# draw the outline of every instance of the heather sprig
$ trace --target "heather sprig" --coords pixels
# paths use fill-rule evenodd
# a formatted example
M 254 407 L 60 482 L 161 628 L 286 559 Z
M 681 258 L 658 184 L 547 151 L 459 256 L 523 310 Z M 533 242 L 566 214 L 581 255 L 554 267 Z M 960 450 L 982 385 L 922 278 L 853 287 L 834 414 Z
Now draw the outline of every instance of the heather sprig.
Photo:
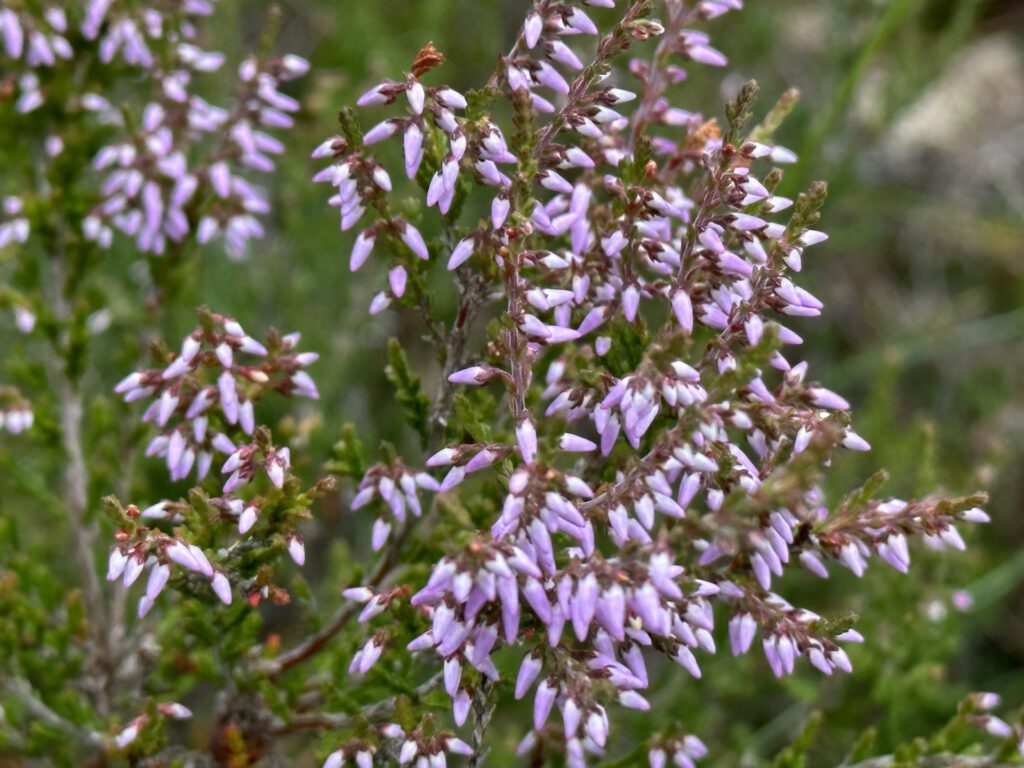
M 828 239 L 816 227 L 827 189 L 819 182 L 794 201 L 774 194 L 793 153 L 771 139 L 795 95 L 790 93 L 752 130 L 757 83 L 745 84 L 727 108 L 725 124 L 674 105 L 670 96 L 690 65 L 724 66 L 726 58 L 697 26 L 740 3 L 626 2 L 604 34 L 589 12 L 614 3 L 539 3 L 530 11 L 514 47 L 482 90 L 464 95 L 424 81 L 444 60 L 432 46 L 422 49 L 409 73 L 370 88 L 357 103 L 378 121 L 363 134 L 353 113 L 343 112 L 343 133 L 324 142 L 313 156 L 333 160 L 314 180 L 332 183 L 343 231 L 361 225 L 350 259 L 353 272 L 373 257 L 381 234 L 390 244 L 389 286 L 372 299 L 371 315 L 404 298 L 409 270 L 426 275 L 440 261 L 463 287 L 469 274 L 483 275 L 500 315 L 473 365 L 445 371 L 452 385 L 484 388 L 505 403 L 487 424 L 467 423 L 442 405 L 444 443 L 433 446 L 420 473 L 397 458 L 372 467 L 360 478 L 352 508 L 374 507 L 373 549 L 383 548 L 394 524 L 431 516 L 449 495 L 477 521 L 481 510 L 494 510 L 488 524 L 453 541 L 409 603 L 422 613 L 423 629 L 407 650 L 437 655 L 457 726 L 466 722 L 476 696 L 504 682 L 491 656 L 505 645 L 521 649 L 516 698 L 535 688 L 533 725 L 519 754 L 563 753 L 571 766 L 604 752 L 615 705 L 644 710 L 650 654 L 662 653 L 699 678 L 701 654 L 715 653 L 715 615 L 728 617 L 731 652 L 746 654 L 758 633 L 767 663 L 777 676 L 793 673 L 798 658 L 827 675 L 853 670 L 842 644 L 864 640 L 854 628 L 791 604 L 771 587 L 792 562 L 825 579 L 832 563 L 861 575 L 874 555 L 901 572 L 910 566 L 909 536 L 922 536 L 932 547 L 962 547 L 958 522 L 985 522 L 981 495 L 955 500 L 874 500 L 875 483 L 830 511 L 820 484 L 837 451 L 870 449 L 851 426 L 848 402 L 809 376 L 807 362 L 792 360 L 803 340 L 789 324 L 821 314 L 822 302 L 796 283 L 806 249 Z M 419 220 L 394 212 L 387 196 L 398 191 L 373 145 L 401 141 L 405 175 L 419 184 L 425 203 Z M 651 742 L 650 763 L 691 764 L 705 754 L 702 745 L 684 741 Z M 368 584 L 345 593 L 365 606 L 360 622 L 405 602 Z M 355 657 L 350 671 L 364 673 L 388 652 L 376 633 Z M 655 39 L 653 55 L 616 70 L 616 59 Z M 561 713 L 561 729 L 546 725 L 553 708 Z M 425 508 L 418 491 L 441 494 Z
M 172 480 L 183 480 L 195 466 L 199 481 L 207 476 L 216 452 L 229 457 L 220 470 L 230 474 L 224 489 L 226 493 L 252 478 L 253 450 L 238 442 L 251 440 L 256 426 L 255 403 L 268 392 L 318 399 L 318 390 L 305 368 L 319 359 L 317 353 L 295 351 L 300 334 L 271 334 L 265 345 L 248 335 L 236 320 L 204 310 L 200 314 L 201 325 L 184 339 L 179 353 L 165 355 L 170 360 L 165 367 L 135 372 L 124 378 L 115 389 L 128 403 L 152 398 L 141 419 L 156 424 L 162 431 L 148 445 L 146 454 L 165 458 Z M 281 487 L 288 461 L 272 454 L 263 460 L 274 486 Z
M 212 470 L 219 473 L 218 494 L 211 497 L 194 488 L 189 502 L 160 501 L 141 510 L 133 505 L 124 509 L 114 500 L 108 502 L 119 528 L 109 559 L 107 580 L 120 580 L 129 588 L 148 564 L 150 578 L 138 610 L 140 618 L 146 614 L 170 578 L 172 564 L 210 579 L 212 590 L 223 603 L 231 604 L 231 584 L 224 570 L 216 569 L 185 532 L 200 540 L 226 534 L 225 523 L 236 529 L 239 537 L 257 547 L 274 546 L 300 565 L 306 561 L 303 541 L 295 528 L 308 517 L 308 505 L 331 486 L 327 480 L 304 492 L 292 472 L 290 447 L 275 445 L 269 428 L 257 422 L 256 404 L 269 393 L 318 399 L 317 388 L 304 369 L 318 359 L 317 353 L 296 351 L 300 334 L 282 335 L 272 330 L 264 344 L 249 336 L 235 319 L 202 308 L 197 329 L 185 337 L 178 354 L 156 351 L 167 363 L 164 367 L 135 372 L 124 378 L 115 389 L 128 402 L 152 400 L 141 417 L 161 430 L 147 445 L 145 455 L 158 457 L 166 464 L 172 481 L 184 480 L 195 468 L 197 481 L 203 481 Z M 227 566 L 236 565 L 243 585 L 254 602 L 269 596 L 284 600 L 285 594 L 271 585 L 265 572 L 254 580 L 252 564 L 235 560 L 231 548 L 221 556 Z M 253 531 L 261 517 L 272 519 L 272 524 Z M 159 523 L 179 526 L 170 536 Z

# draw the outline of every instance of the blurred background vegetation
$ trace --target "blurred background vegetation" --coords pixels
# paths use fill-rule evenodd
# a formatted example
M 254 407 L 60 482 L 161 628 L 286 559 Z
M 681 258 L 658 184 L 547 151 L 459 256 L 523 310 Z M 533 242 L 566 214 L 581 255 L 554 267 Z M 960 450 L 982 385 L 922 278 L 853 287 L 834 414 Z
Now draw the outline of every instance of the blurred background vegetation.
M 1014 707 L 1024 701 L 1024 5 L 1013 0 L 752 0 L 746 10 L 713 23 L 713 41 L 733 62 L 724 81 L 720 71 L 697 67 L 681 90 L 680 106 L 713 117 L 746 78 L 759 80 L 765 108 L 787 87 L 799 88 L 803 100 L 778 137 L 802 157 L 788 173 L 781 193 L 793 195 L 813 179 L 827 178 L 831 189 L 822 224 L 832 239 L 807 255 L 803 283 L 827 304 L 822 320 L 796 323 L 816 377 L 853 401 L 857 430 L 875 446 L 871 454 L 845 456 L 832 472 L 832 501 L 882 466 L 893 474 L 887 491 L 898 496 L 989 490 L 993 524 L 968 533 L 969 551 L 937 558 L 917 547 L 910 578 L 877 566 L 859 583 L 845 572 L 824 583 L 793 573 L 779 589 L 793 601 L 832 615 L 853 610 L 868 643 L 852 653 L 855 675 L 825 680 L 811 670 L 777 683 L 761 657 L 708 659 L 702 682 L 666 670 L 645 723 L 678 721 L 708 742 L 714 765 L 757 765 L 789 743 L 815 709 L 825 714 L 811 765 L 835 765 L 866 729 L 876 728 L 878 751 L 941 727 L 967 690 L 996 690 Z M 308 152 L 334 131 L 336 111 L 378 80 L 407 69 L 415 52 L 431 39 L 449 60 L 438 75 L 460 90 L 481 84 L 513 37 L 527 4 L 521 0 L 285 0 L 281 8 L 279 48 L 309 57 L 314 67 L 297 89 L 305 107 L 272 191 L 277 200 L 271 232 L 242 267 L 212 253 L 188 279 L 183 306 L 207 303 L 261 333 L 268 325 L 304 333 L 304 346 L 323 354 L 314 372 L 323 400 L 296 418 L 293 427 L 310 449 L 309 477 L 317 473 L 344 421 L 356 422 L 369 445 L 384 438 L 418 451 L 406 435 L 383 372 L 386 339 L 395 335 L 414 346 L 420 332 L 416 316 L 399 311 L 369 319 L 365 310 L 385 266 L 372 262 L 354 279 L 347 270 L 351 235 L 340 235 L 324 189 L 307 181 L 316 168 Z M 323 508 L 309 532 L 309 577 L 318 563 L 362 552 L 366 523 L 346 514 L 341 498 Z M 222 0 L 215 48 L 237 56 L 258 44 L 271 4 L 262 0 Z M 131 338 L 132 331 L 118 319 L 133 316 L 134 292 L 113 288 L 111 338 Z M 30 495 L 11 480 L 26 447 L 5 437 L 0 455 L 10 494 Z M 100 361 L 96 379 L 113 381 L 136 365 L 130 355 Z M 522 731 L 511 719 L 498 721 L 494 766 Z M 162 328 L 172 340 L 192 326 L 194 316 L 183 310 Z M 316 589 L 326 603 L 337 600 L 337 580 L 327 576 Z M 430 358 L 414 360 L 428 387 L 437 379 Z M 151 484 L 173 494 L 160 468 L 152 467 Z M 269 624 L 287 635 L 287 610 Z

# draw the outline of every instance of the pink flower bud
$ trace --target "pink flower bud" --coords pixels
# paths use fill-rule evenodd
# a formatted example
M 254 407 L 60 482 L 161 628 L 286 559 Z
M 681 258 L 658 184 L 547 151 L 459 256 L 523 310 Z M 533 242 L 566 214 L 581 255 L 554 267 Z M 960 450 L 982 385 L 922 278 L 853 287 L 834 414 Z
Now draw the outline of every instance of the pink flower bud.
M 297 565 L 302 566 L 305 561 L 305 550 L 303 542 L 298 536 L 290 536 L 287 540 L 287 549 L 290 556 Z

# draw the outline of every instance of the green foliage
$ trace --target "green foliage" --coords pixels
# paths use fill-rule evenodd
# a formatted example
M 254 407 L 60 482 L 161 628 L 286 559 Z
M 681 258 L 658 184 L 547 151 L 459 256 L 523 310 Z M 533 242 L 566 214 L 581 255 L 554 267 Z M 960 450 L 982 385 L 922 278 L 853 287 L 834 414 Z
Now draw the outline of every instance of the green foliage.
M 324 466 L 328 472 L 357 481 L 361 479 L 365 473 L 367 464 L 362 443 L 359 438 L 355 426 L 347 422 L 341 429 L 341 438 L 334 446 L 332 459 Z
M 458 392 L 453 397 L 454 411 L 460 425 L 465 434 L 474 441 L 486 443 L 491 441 L 493 437 L 489 419 L 493 414 L 496 407 L 496 400 L 482 389 L 477 393 Z
M 822 724 L 823 717 L 821 712 L 813 712 L 803 729 L 790 746 L 781 751 L 772 764 L 772 768 L 805 768 L 808 764 L 808 753 Z
M 725 144 L 733 144 L 738 140 L 742 133 L 753 117 L 753 109 L 760 91 L 758 83 L 754 80 L 748 80 L 739 90 L 735 98 L 726 105 L 725 111 L 728 129 L 724 137 Z
M 422 388 L 419 377 L 411 371 L 404 348 L 397 339 L 393 338 L 388 341 L 388 365 L 385 370 L 388 379 L 396 390 L 396 400 L 402 409 L 409 424 L 416 431 L 425 447 L 430 433 L 430 403 Z

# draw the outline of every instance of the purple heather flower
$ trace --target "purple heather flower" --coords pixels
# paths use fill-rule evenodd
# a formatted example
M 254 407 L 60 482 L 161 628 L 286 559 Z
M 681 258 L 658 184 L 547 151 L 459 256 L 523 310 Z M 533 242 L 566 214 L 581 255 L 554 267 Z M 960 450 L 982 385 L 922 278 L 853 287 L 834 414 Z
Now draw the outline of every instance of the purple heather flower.
M 365 263 L 374 249 L 374 244 L 376 237 L 373 232 L 361 231 L 355 241 L 355 245 L 352 246 L 352 254 L 348 263 L 348 268 L 353 272 Z
M 224 605 L 230 605 L 232 601 L 231 587 L 225 575 L 221 571 L 216 571 L 211 581 L 211 585 L 214 592 Z
M 295 563 L 301 566 L 305 561 L 305 549 L 302 539 L 296 536 L 290 536 L 287 540 L 287 548 L 289 555 Z
M 429 259 L 429 253 L 423 238 L 419 231 L 407 222 L 403 222 L 400 234 L 401 239 L 417 257 L 423 260 Z
M 399 127 L 399 123 L 394 120 L 385 120 L 373 127 L 364 135 L 363 139 L 364 145 L 370 145 L 385 140 L 395 134 Z
M 563 451 L 572 452 L 589 452 L 597 449 L 597 445 L 593 442 L 585 438 L 569 433 L 565 433 L 560 440 L 560 447 Z
M 473 255 L 474 249 L 474 243 L 472 239 L 467 238 L 460 241 L 456 246 L 451 255 L 447 264 L 447 269 L 450 271 L 456 269 L 466 262 Z

